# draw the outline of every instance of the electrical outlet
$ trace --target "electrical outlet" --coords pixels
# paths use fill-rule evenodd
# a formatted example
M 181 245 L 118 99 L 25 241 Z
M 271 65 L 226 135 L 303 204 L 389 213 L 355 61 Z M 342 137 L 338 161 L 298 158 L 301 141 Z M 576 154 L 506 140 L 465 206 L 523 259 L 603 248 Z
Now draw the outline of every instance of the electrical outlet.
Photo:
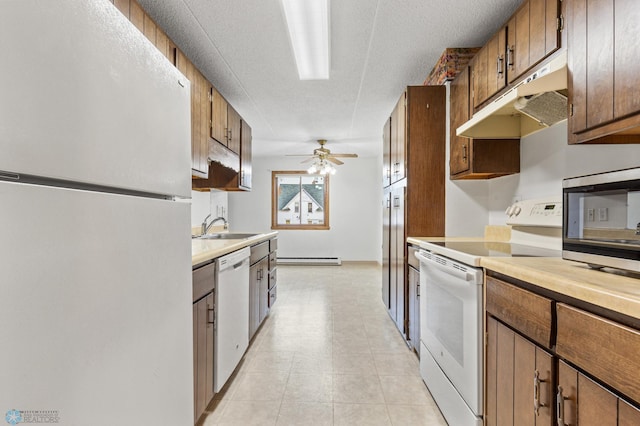
M 608 221 L 608 208 L 604 207 L 605 208 L 599 208 L 598 211 L 598 220 L 601 221 Z
M 587 209 L 587 220 L 588 222 L 592 222 L 595 221 L 595 209 L 591 208 Z

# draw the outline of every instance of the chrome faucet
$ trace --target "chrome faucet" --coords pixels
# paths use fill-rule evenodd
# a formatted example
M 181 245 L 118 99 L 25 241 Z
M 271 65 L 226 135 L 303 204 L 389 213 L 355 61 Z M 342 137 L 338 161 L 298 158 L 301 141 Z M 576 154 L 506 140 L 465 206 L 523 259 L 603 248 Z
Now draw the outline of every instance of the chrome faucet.
M 227 219 L 221 216 L 213 219 L 207 225 L 207 221 L 211 215 L 210 213 L 204 220 L 202 224 L 201 230 L 201 234 L 203 235 L 207 234 L 209 230 L 213 225 L 216 221 L 222 220 L 224 225 L 224 229 L 227 230 L 228 228 L 228 224 Z

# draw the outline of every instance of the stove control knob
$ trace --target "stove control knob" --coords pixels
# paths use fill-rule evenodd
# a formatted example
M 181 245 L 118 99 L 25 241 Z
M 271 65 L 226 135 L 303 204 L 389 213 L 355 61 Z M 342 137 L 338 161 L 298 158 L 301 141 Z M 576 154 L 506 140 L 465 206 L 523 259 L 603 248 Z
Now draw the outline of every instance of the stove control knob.
M 515 216 L 518 216 L 521 212 L 522 211 L 520 207 L 516 205 L 513 210 L 515 211 L 513 212 Z
M 507 216 L 512 217 L 514 213 L 514 211 L 515 205 L 511 205 L 506 209 L 505 213 Z

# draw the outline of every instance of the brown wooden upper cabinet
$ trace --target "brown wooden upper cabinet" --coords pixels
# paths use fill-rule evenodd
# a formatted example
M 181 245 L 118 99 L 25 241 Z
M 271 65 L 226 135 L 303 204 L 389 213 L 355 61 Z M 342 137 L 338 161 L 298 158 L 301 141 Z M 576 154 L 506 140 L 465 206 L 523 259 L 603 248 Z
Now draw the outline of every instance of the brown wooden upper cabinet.
M 558 0 L 529 0 L 524 2 L 507 24 L 507 41 L 508 45 L 506 55 L 507 63 L 508 82 L 512 83 L 532 67 L 540 62 L 559 47 L 559 32 L 561 28 Z
M 560 45 L 560 32 L 562 21 L 558 0 L 526 0 L 511 18 L 506 25 L 498 31 L 476 55 L 472 62 L 473 106 L 476 111 L 488 100 L 510 84 L 516 82 L 528 71 L 558 49 Z
M 227 147 L 233 152 L 240 155 L 241 135 L 241 124 L 242 118 L 234 108 L 229 104 L 227 108 L 227 122 L 228 132 Z
M 506 77 L 506 27 L 504 27 L 490 39 L 488 43 L 477 53 L 473 60 L 474 71 L 473 72 L 473 107 L 476 108 L 482 103 L 506 87 L 507 82 Z
M 228 103 L 216 89 L 212 87 L 212 116 L 211 137 L 215 140 L 224 145 L 227 146 L 228 134 L 227 119 Z
M 250 190 L 252 186 L 252 131 L 250 126 L 242 119 L 241 126 L 241 134 L 240 157 L 240 174 L 239 185 L 240 189 Z
M 406 92 L 404 92 L 398 101 L 391 115 L 391 121 L 392 125 L 391 130 L 391 183 L 397 182 L 406 177 L 406 167 L 405 163 L 406 153 L 406 136 L 405 132 L 406 114 Z
M 636 0 L 601 0 L 597 1 L 577 0 L 567 0 L 568 52 L 569 122 L 569 143 L 640 143 L 640 78 L 638 60 L 640 56 L 640 45 L 637 41 L 637 35 L 640 31 L 640 9 Z
M 388 187 L 391 183 L 391 130 L 392 132 L 391 123 L 391 117 L 389 117 L 383 128 L 383 168 L 382 172 L 383 180 L 383 187 Z
M 519 139 L 496 140 L 498 139 L 477 140 L 456 136 L 456 129 L 470 119 L 470 83 L 469 68 L 464 68 L 450 85 L 450 173 L 451 179 L 487 179 L 516 173 L 520 172 L 520 143 Z

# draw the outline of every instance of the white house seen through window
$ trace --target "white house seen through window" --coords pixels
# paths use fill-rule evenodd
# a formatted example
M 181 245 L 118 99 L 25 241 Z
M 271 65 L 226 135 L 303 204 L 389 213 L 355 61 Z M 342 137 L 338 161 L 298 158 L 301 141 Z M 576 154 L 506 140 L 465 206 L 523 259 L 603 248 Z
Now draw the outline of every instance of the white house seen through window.
M 305 171 L 273 171 L 272 176 L 272 229 L 329 229 L 329 179 L 328 175 L 309 174 Z M 300 208 L 304 205 L 308 208 Z

